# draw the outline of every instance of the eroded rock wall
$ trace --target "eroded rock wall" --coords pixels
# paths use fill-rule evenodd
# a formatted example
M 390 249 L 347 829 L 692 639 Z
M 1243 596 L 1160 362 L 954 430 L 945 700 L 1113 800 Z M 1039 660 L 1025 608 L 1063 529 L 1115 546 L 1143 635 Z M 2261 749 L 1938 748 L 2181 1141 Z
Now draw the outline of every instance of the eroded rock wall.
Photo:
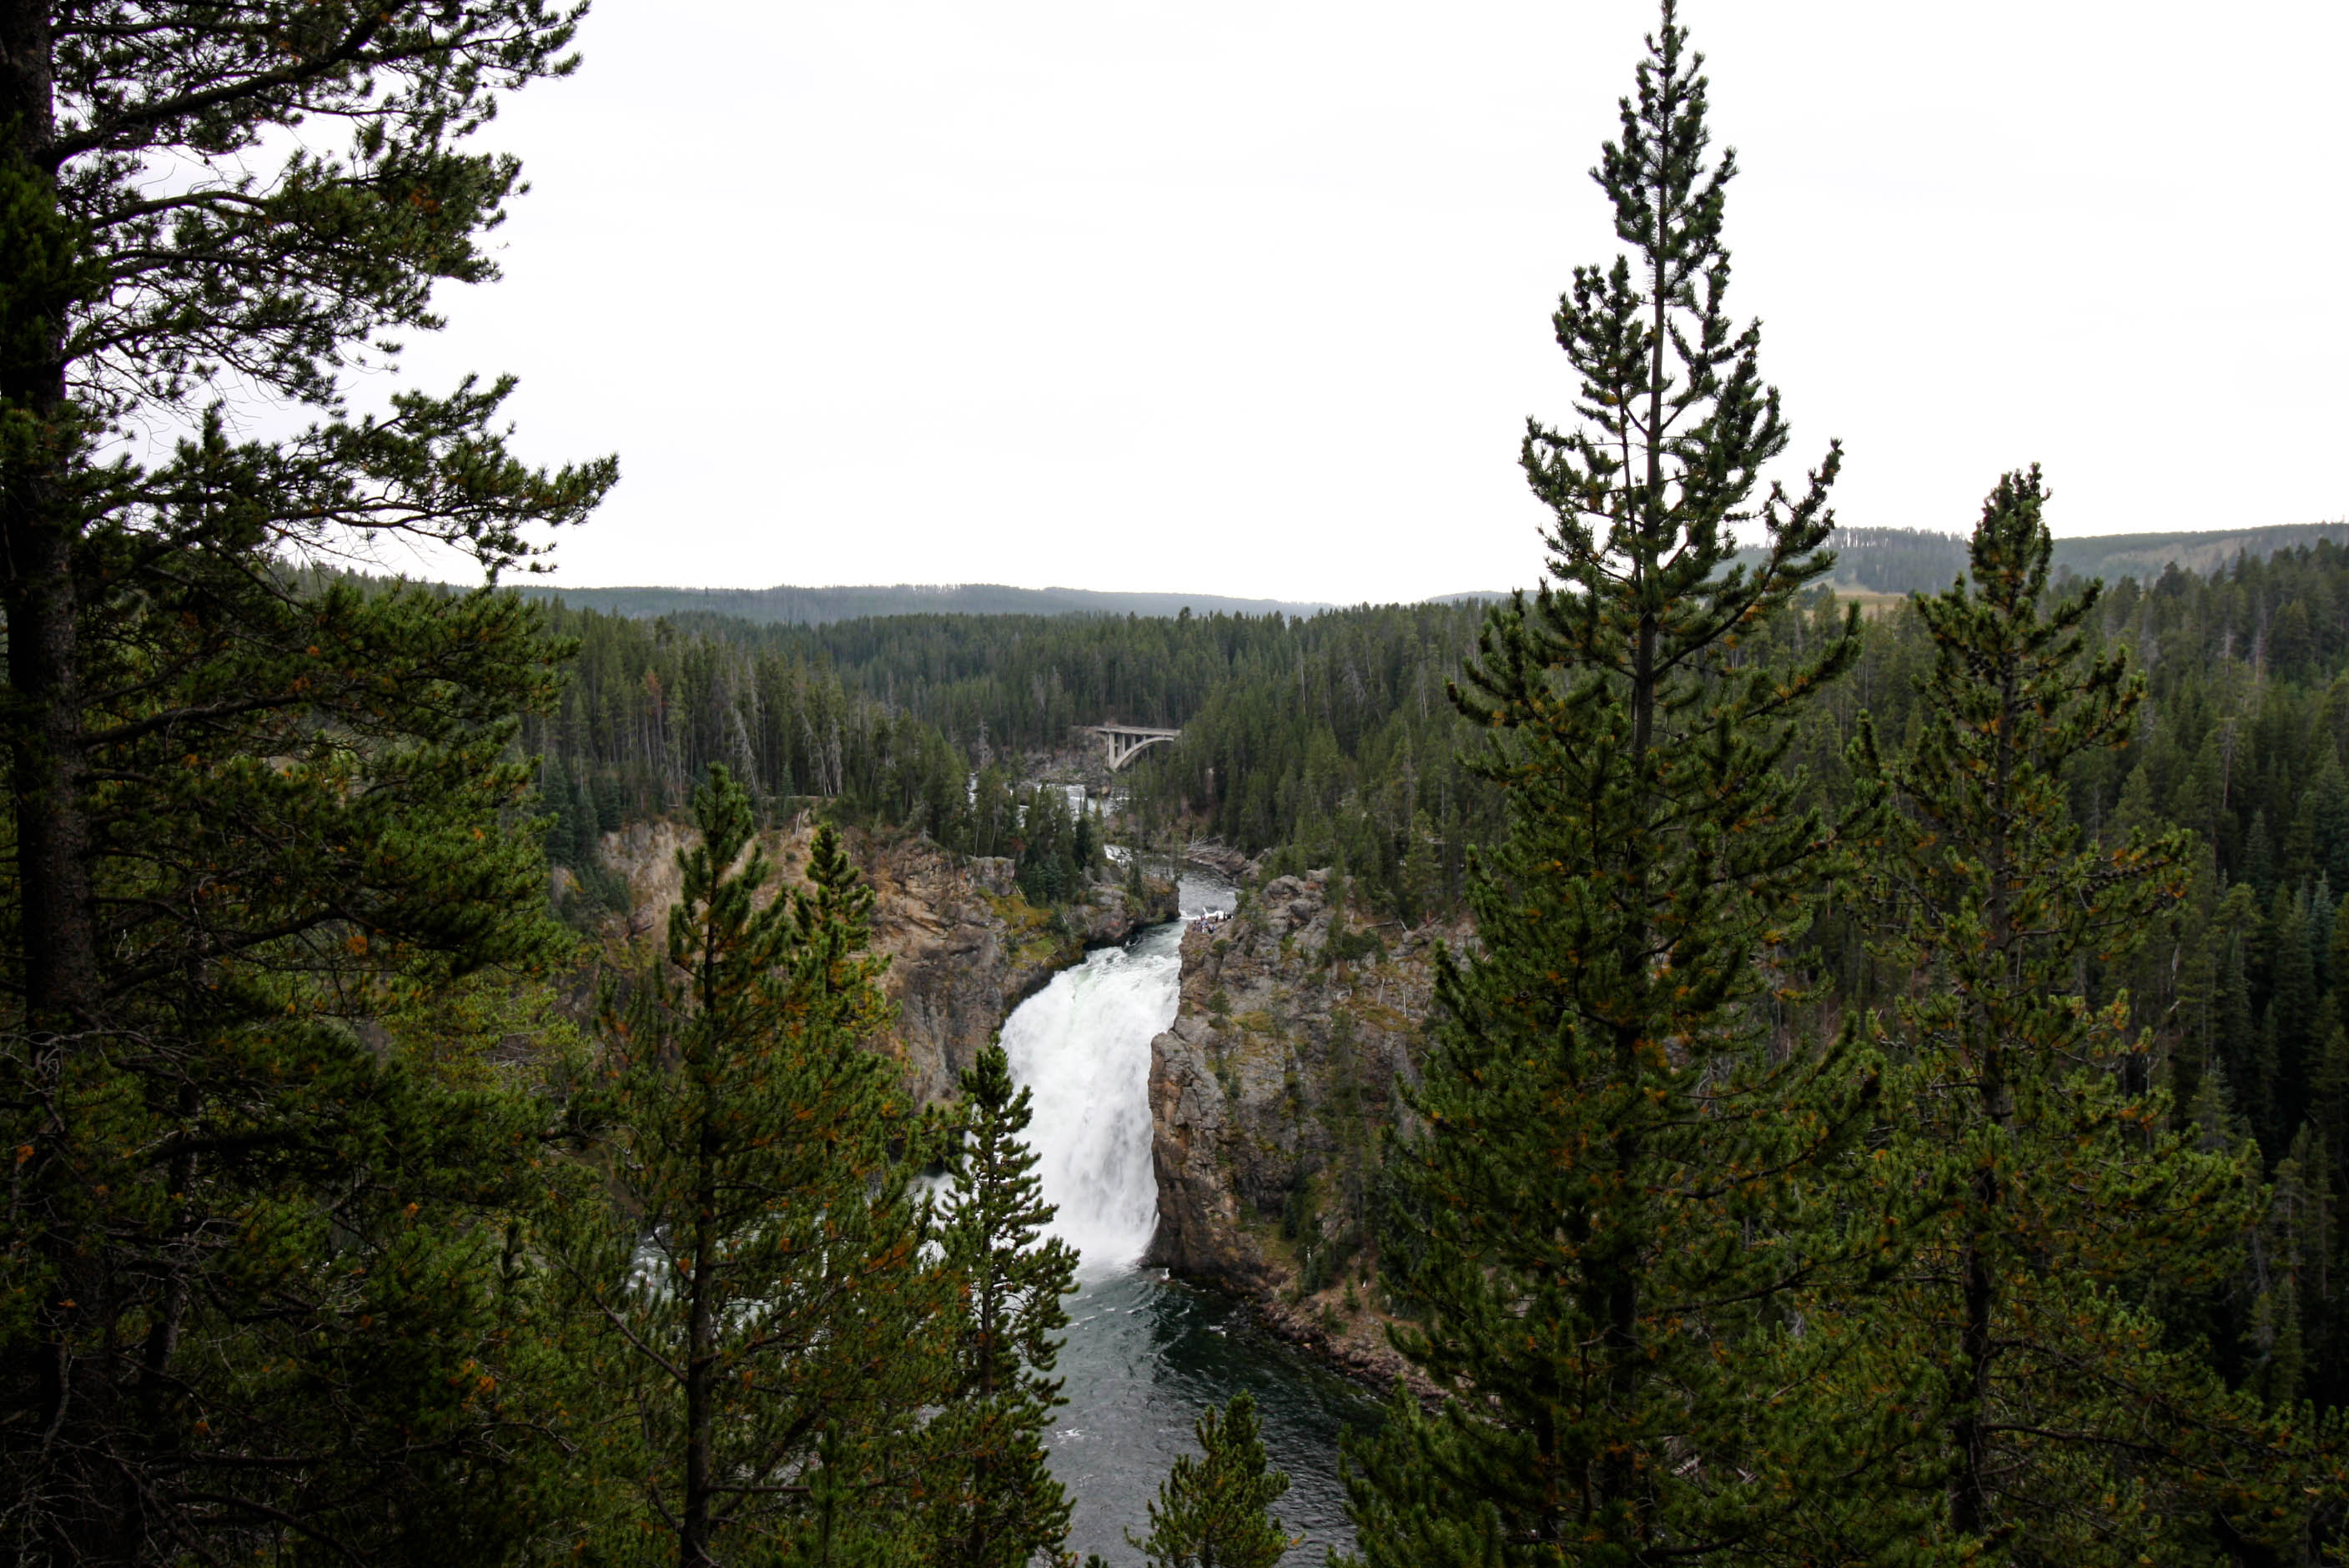
M 1092 946 L 1122 941 L 1144 927 L 1177 917 L 1174 885 L 1149 880 L 1138 898 L 1118 882 L 1095 883 L 1080 903 L 1054 911 L 1037 908 L 1019 894 L 1010 861 L 957 857 L 917 834 L 884 837 L 852 831 L 845 835 L 851 853 L 874 890 L 874 946 L 891 961 L 884 984 L 897 1010 L 887 1048 L 905 1064 L 908 1083 L 925 1102 L 951 1098 L 958 1078 L 1013 1008 Z M 697 841 L 694 830 L 674 821 L 638 823 L 604 837 L 604 861 L 628 883 L 630 910 L 612 923 L 611 937 L 634 944 L 658 943 L 681 890 L 676 853 Z M 781 872 L 780 886 L 802 885 L 814 824 L 804 818 L 762 835 L 764 848 Z
M 1161 1220 L 1148 1261 L 1247 1296 L 1276 1329 L 1363 1375 L 1389 1377 L 1402 1367 L 1386 1345 L 1379 1287 L 1376 1181 L 1384 1144 L 1409 1114 L 1398 1089 L 1418 1077 L 1439 941 L 1463 942 L 1463 928 L 1376 923 L 1347 908 L 1327 872 L 1277 879 L 1244 894 L 1240 909 L 1216 930 L 1185 933 L 1180 1000 L 1174 1025 L 1154 1041 L 1150 1088 Z

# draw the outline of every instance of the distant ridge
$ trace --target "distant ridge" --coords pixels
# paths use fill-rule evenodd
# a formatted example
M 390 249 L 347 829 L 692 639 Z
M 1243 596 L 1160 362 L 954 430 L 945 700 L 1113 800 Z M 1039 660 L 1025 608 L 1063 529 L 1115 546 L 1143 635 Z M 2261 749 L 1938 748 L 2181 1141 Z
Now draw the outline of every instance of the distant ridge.
M 2117 534 L 2054 540 L 2054 562 L 2084 577 L 2156 579 L 2172 562 L 2183 571 L 2207 575 L 2241 555 L 2261 560 L 2279 551 L 2303 547 L 2323 541 L 2349 544 L 2349 521 L 2321 523 L 2279 525 L 2225 532 Z
M 701 589 L 669 587 L 577 588 L 528 583 L 516 585 L 533 597 L 560 600 L 572 607 L 637 618 L 698 613 L 719 614 L 756 624 L 818 624 L 869 617 L 944 614 L 985 614 L 1175 616 L 1186 608 L 1198 616 L 1216 614 L 1310 616 L 1332 606 L 1320 603 L 1250 599 L 1207 594 L 1103 592 L 1056 587 L 1029 589 L 996 584 L 909 584 L 812 587 L 782 585 L 760 589 Z
M 533 597 L 560 600 L 571 606 L 637 618 L 704 613 L 761 624 L 821 624 L 860 618 L 920 614 L 1133 615 L 1170 618 L 1177 614 L 1311 616 L 1338 606 L 1332 603 L 1159 592 L 1108 592 L 1061 587 L 1032 589 L 986 583 L 696 589 L 654 586 L 585 588 L 523 582 L 515 586 Z M 2243 555 L 2255 559 L 2325 540 L 2349 546 L 2349 521 L 2213 531 L 2119 534 L 2056 539 L 2054 564 L 2082 577 L 2157 579 L 2168 565 L 2204 576 Z M 1838 553 L 1833 585 L 1849 591 L 1899 593 L 1940 591 L 1966 570 L 1966 541 L 1958 534 L 1902 528 L 1837 529 L 1829 546 Z M 1432 596 L 1423 603 L 1462 603 L 1506 599 L 1500 591 L 1467 591 Z M 1739 559 L 1757 562 L 1759 552 L 1748 550 Z
M 2172 563 L 2183 571 L 2205 576 L 2243 556 L 2254 559 L 2325 541 L 2349 545 L 2349 521 L 2328 523 L 2288 524 L 2225 531 L 2118 534 L 2055 539 L 2053 555 L 2054 568 L 2085 578 L 2155 580 Z M 1940 591 L 1967 569 L 1966 540 L 1959 534 L 1896 528 L 1837 529 L 1829 545 L 1838 555 L 1833 583 L 1840 588 L 1894 593 Z M 1744 551 L 1739 559 L 1758 562 L 1758 552 Z

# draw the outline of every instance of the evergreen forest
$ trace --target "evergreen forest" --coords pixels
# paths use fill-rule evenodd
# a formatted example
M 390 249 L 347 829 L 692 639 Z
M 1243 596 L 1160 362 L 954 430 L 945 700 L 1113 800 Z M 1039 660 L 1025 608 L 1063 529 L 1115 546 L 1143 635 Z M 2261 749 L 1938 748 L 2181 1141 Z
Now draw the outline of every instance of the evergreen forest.
M 1533 588 L 1499 602 L 1148 615 L 901 614 L 786 625 L 685 609 L 638 619 L 515 589 L 617 483 L 617 457 L 538 466 L 508 449 L 508 380 L 463 380 L 355 413 L 349 380 L 438 322 L 435 286 L 489 283 L 521 164 L 476 139 L 503 98 L 574 70 L 579 7 L 527 0 L 361 6 L 347 0 L 0 0 L 0 586 L 8 805 L 0 826 L 0 1551 L 21 1563 L 1069 1565 L 1072 1491 L 1049 1462 L 1079 1257 L 1051 1229 L 1024 1088 L 999 1043 L 925 1104 L 882 1047 L 892 1018 L 865 843 L 924 839 L 957 861 L 1009 861 L 1019 897 L 1047 912 L 1116 878 L 1106 851 L 1217 843 L 1269 876 L 1329 867 L 1371 921 L 1443 936 L 1421 1054 L 1378 1144 L 1377 1243 L 1406 1382 L 1344 1447 L 1350 1564 L 2316 1564 L 2349 1547 L 2349 547 L 2322 537 L 2152 575 L 2072 571 L 2052 530 L 2062 502 L 2027 452 L 1941 535 L 1837 529 L 1839 447 L 1797 433 L 1729 295 L 1732 152 L 1715 142 L 1702 59 L 1666 0 L 1592 176 L 1621 253 L 1572 272 L 1554 320 L 1572 418 L 1526 428 L 1523 475 L 1547 511 Z M 1298 1561 L 1254 1399 L 1205 1412 L 1127 1541 L 1164 1568 Z M 606 837 L 657 820 L 683 826 L 665 924 L 618 943 Z M 1106 721 L 1181 728 L 1078 810 L 1056 779 Z M 449 589 L 383 574 L 411 548 L 469 558 L 479 585 Z M 303 411 L 294 434 L 254 437 L 228 416 L 232 392 Z M 1898 583 L 1906 599 L 1867 617 L 1840 588 Z M 160 457 L 124 456 L 130 428 L 179 432 Z M 767 829 L 809 826 L 790 866 Z

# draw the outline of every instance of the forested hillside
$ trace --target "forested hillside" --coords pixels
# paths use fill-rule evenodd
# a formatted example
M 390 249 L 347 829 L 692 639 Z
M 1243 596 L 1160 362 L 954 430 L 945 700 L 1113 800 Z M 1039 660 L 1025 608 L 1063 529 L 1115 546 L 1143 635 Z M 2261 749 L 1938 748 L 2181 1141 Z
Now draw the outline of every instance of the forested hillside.
M 2256 561 L 2323 542 L 2349 544 L 2349 524 L 2335 522 L 2193 532 L 2075 536 L 2054 541 L 2054 567 L 2079 578 L 2157 580 L 2171 564 L 2199 576 L 2230 568 L 2239 558 Z M 1842 585 L 1898 593 L 1938 592 L 1966 571 L 1966 540 L 1955 533 L 1904 528 L 1837 528 L 1829 545 L 1837 553 L 1836 581 Z M 1750 551 L 1741 552 L 1741 559 L 1754 559 Z
M 650 622 L 552 608 L 550 628 L 579 644 L 556 713 L 530 724 L 525 742 L 545 758 L 541 785 L 555 822 L 549 851 L 560 863 L 591 871 L 590 835 L 679 808 L 708 763 L 723 762 L 764 799 L 823 797 L 847 812 L 926 830 L 948 847 L 974 853 L 1027 853 L 1031 835 L 1013 829 L 1009 814 L 1030 754 L 1082 746 L 1075 727 L 1107 720 L 1187 728 L 1181 745 L 1164 761 L 1145 756 L 1127 776 L 1139 835 L 1206 832 L 1255 853 L 1279 848 L 1289 860 L 1341 863 L 1386 906 L 1416 911 L 1457 893 L 1463 845 L 1494 820 L 1492 797 L 1458 768 L 1461 731 L 1444 690 L 1483 621 L 1479 605 L 1412 605 L 1331 612 L 1301 622 L 1278 615 L 1143 617 L 905 616 L 796 629 L 699 616 Z
M 1154 726 L 1176 724 L 1238 671 L 1277 664 L 1292 645 L 1292 621 L 1283 614 L 1140 616 L 913 614 L 856 619 L 812 627 L 756 624 L 730 617 L 687 614 L 650 623 L 557 607 L 551 624 L 597 649 L 610 644 L 619 663 L 647 668 L 688 644 L 727 647 L 740 669 L 763 664 L 817 671 L 883 706 L 920 718 L 983 760 L 999 753 L 1058 749 L 1071 745 L 1072 727 L 1111 721 Z M 610 681 L 595 679 L 598 703 L 629 702 Z
M 801 629 L 698 616 L 651 621 L 554 609 L 550 629 L 580 644 L 557 713 L 531 726 L 527 743 L 547 758 L 550 807 L 610 830 L 626 819 L 678 810 L 708 762 L 725 762 L 763 796 L 833 798 L 850 811 L 924 829 L 952 847 L 995 846 L 1004 835 L 969 823 L 969 781 L 991 764 L 1008 789 L 1021 753 L 1070 748 L 1076 727 L 1106 719 L 1185 728 L 1175 747 L 1144 754 L 1124 777 L 1141 830 L 1195 830 L 1292 870 L 1329 863 L 1351 873 L 1383 907 L 1416 909 L 1458 897 L 1464 849 L 1496 823 L 1495 796 L 1459 763 L 1472 735 L 1445 694 L 1483 625 L 1482 606 L 1413 605 L 1334 611 L 1312 617 L 898 616 Z M 2349 865 L 2331 861 L 2331 782 L 2319 737 L 2349 738 L 2349 696 L 2334 689 L 2349 665 L 2349 547 L 2324 542 L 2238 559 L 2209 576 L 2169 569 L 2148 586 L 2122 578 L 2102 602 L 2095 637 L 2130 649 L 2152 679 L 2139 738 L 2082 769 L 2076 803 L 2085 822 L 2162 821 L 2192 828 L 2213 854 L 2214 873 L 2257 887 L 2264 909 L 2279 885 L 2320 869 L 2349 894 Z M 1857 667 L 1798 754 L 1824 788 L 1836 789 L 1852 719 L 1867 710 L 1893 735 L 1910 725 L 1922 631 L 1905 610 L 1868 622 Z
M 2134 834 L 2182 831 L 2175 901 L 2145 928 L 2143 946 L 2117 963 L 2085 955 L 2075 980 L 2091 1006 L 2127 991 L 2133 1022 L 2153 1031 L 2153 1060 L 2170 1089 L 2173 1114 L 2214 1132 L 2221 1124 L 2254 1134 L 2280 1193 L 2251 1273 L 2237 1280 L 2222 1304 L 2224 1360 L 2233 1373 L 2303 1393 L 2329 1408 L 2349 1400 L 2349 1333 L 2340 1285 L 2348 1259 L 2334 1218 L 2349 1190 L 2349 549 L 2325 542 L 2239 561 L 2208 579 L 2170 569 L 2148 585 L 2125 578 L 2101 596 L 2085 626 L 2092 653 L 2119 653 L 2146 676 L 2145 695 L 2116 743 L 2075 756 L 2063 773 L 2069 814 L 2093 842 L 2117 855 Z M 1912 746 L 1928 721 L 1920 677 L 1935 659 L 1934 639 L 1915 612 L 1906 610 L 1867 624 L 1851 676 L 1828 692 L 1793 754 L 1831 810 L 1849 799 L 1848 747 L 1865 714 L 1886 746 Z M 1809 935 L 1834 1006 L 1888 1006 L 1921 978 L 1869 954 L 1868 911 L 1830 900 Z M 1775 628 L 1774 643 L 1820 637 L 1827 628 L 1816 607 L 1806 620 Z
M 1040 904 L 1079 896 L 1085 876 L 1105 862 L 1093 820 L 1071 810 L 1062 791 L 1037 789 L 1024 769 L 972 761 L 932 724 L 844 684 L 833 671 L 768 645 L 740 624 L 684 634 L 667 623 L 540 611 L 576 649 L 553 710 L 527 721 L 523 743 L 535 754 L 545 853 L 553 863 L 570 869 L 585 903 L 573 913 L 587 916 L 616 907 L 625 892 L 602 861 L 599 837 L 632 822 L 682 813 L 713 767 L 725 768 L 767 820 L 799 801 L 822 801 L 832 817 L 919 830 L 958 853 L 1016 859 L 1020 887 Z

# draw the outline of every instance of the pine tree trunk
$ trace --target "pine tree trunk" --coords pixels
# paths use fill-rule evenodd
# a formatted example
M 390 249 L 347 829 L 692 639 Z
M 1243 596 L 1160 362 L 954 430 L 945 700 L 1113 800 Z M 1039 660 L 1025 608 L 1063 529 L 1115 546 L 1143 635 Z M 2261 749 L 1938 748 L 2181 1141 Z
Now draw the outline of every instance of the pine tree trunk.
M 1975 1177 L 1971 1202 L 1978 1216 L 1962 1248 L 1961 1268 L 1963 1296 L 1963 1320 L 1960 1346 L 1964 1392 L 1950 1430 L 1958 1462 L 1951 1485 L 1951 1518 L 1953 1533 L 1964 1538 L 1981 1536 L 1988 1522 L 1988 1402 L 1992 1357 L 1991 1336 L 1994 1286 L 1983 1233 L 1988 1229 L 1987 1213 L 1998 1202 L 1997 1180 L 1985 1171 Z
M 26 1013 L 38 1028 L 64 1030 L 88 1026 L 97 1003 L 98 970 L 88 867 L 88 830 L 82 808 L 85 770 L 70 504 L 60 480 L 68 414 L 60 305 L 41 280 L 20 278 L 13 319 L 0 325 L 0 405 L 24 420 L 10 440 L 17 448 L 0 483 L 0 614 L 5 614 L 12 705 L 9 752 L 22 904 L 20 946 L 26 960 Z M 55 122 L 49 19 L 45 0 L 0 0 L 0 178 L 30 181 L 54 193 L 55 171 L 49 165 Z M 26 315 L 50 317 L 34 331 Z
M 705 908 L 699 1018 L 694 1023 L 698 1046 L 685 1054 L 685 1068 L 701 1077 L 688 1305 L 686 1407 L 685 1489 L 678 1555 L 683 1568 L 710 1568 L 712 1464 L 710 1450 L 714 1420 L 716 1326 L 713 1297 L 719 1229 L 717 1217 L 719 1141 L 714 1057 L 719 1043 L 712 1037 L 716 1002 L 713 982 L 719 961 L 714 922 Z
M 0 408 L 13 424 L 0 465 L 0 608 L 7 637 L 9 796 L 16 828 L 25 1022 L 37 1037 L 76 1034 L 96 1020 L 98 972 L 88 863 L 89 832 L 83 807 L 86 769 L 73 558 L 75 523 L 63 479 L 69 417 L 62 323 L 64 280 L 25 274 L 51 235 L 20 233 L 9 312 L 0 318 Z M 141 1539 L 136 1487 L 97 1434 L 119 1402 L 117 1388 L 86 1370 L 59 1330 L 28 1350 L 38 1360 L 39 1424 L 52 1435 L 45 1527 L 49 1555 L 61 1563 L 130 1563 Z M 47 0 L 0 0 L 0 180 L 23 184 L 19 222 L 55 211 L 53 35 Z M 113 1291 L 88 1255 L 66 1254 L 40 1319 L 98 1321 L 108 1313 Z
M 710 1289 L 715 1235 L 712 1219 L 715 1200 L 712 1108 L 706 1107 L 702 1119 L 700 1171 L 691 1251 L 693 1275 L 689 1289 L 688 1334 L 686 1392 L 685 1492 L 681 1515 L 679 1558 L 685 1568 L 706 1568 L 709 1564 L 711 1465 L 709 1453 L 713 1423 L 714 1325 Z
M 1667 312 L 1667 265 L 1660 247 L 1651 253 L 1651 297 L 1653 315 L 1645 440 L 1645 492 L 1628 509 L 1636 520 L 1632 587 L 1639 600 L 1639 620 L 1629 698 L 1632 727 L 1628 756 L 1636 836 L 1625 856 L 1625 910 L 1633 913 L 1645 907 L 1651 813 L 1649 778 L 1656 698 L 1658 626 L 1652 598 L 1658 558 L 1666 552 L 1674 525 L 1664 504 L 1661 439 Z M 1610 1352 L 1609 1386 L 1619 1408 L 1629 1410 L 1637 1403 L 1641 1370 L 1639 1331 L 1640 1235 L 1629 1226 L 1619 1228 L 1615 1253 L 1593 1272 L 1600 1298 L 1594 1315 L 1605 1326 Z M 1630 996 L 1644 996 L 1651 933 L 1635 914 L 1626 923 L 1626 938 L 1619 960 L 1620 976 Z M 1616 1069 L 1626 1085 L 1637 1080 L 1642 1043 L 1652 1031 L 1651 1018 L 1619 1019 L 1613 1042 Z M 1600 1505 L 1630 1505 L 1638 1482 L 1627 1453 L 1601 1460 L 1599 1490 Z M 1614 1168 L 1628 1189 L 1636 1190 L 1644 1144 L 1635 1126 L 1618 1126 L 1609 1137 Z M 1656 233 L 1665 232 L 1667 199 L 1660 180 Z
M 2002 1190 L 1994 1168 L 1975 1172 L 1961 1264 L 1964 1312 L 1961 1338 L 1963 1396 L 1951 1430 L 1959 1463 L 1951 1482 L 1951 1526 L 1960 1535 L 1979 1536 L 1989 1526 L 1990 1395 L 1995 1353 L 1992 1335 L 1997 1292 L 1992 1251 Z M 2013 877 L 2010 831 L 2014 728 L 2022 715 L 2011 665 L 2002 678 L 1998 739 L 1989 804 L 1993 826 L 1987 853 L 1990 892 L 1985 919 L 1988 947 L 2001 961 L 2001 980 L 2011 984 L 2018 977 L 2008 956 L 2014 944 L 2009 888 Z M 2001 1032 L 2006 1022 L 1988 1013 L 1977 999 L 1982 1056 L 1975 1065 L 1980 1106 L 1985 1118 L 2002 1130 L 2011 1126 L 2014 1108 Z

